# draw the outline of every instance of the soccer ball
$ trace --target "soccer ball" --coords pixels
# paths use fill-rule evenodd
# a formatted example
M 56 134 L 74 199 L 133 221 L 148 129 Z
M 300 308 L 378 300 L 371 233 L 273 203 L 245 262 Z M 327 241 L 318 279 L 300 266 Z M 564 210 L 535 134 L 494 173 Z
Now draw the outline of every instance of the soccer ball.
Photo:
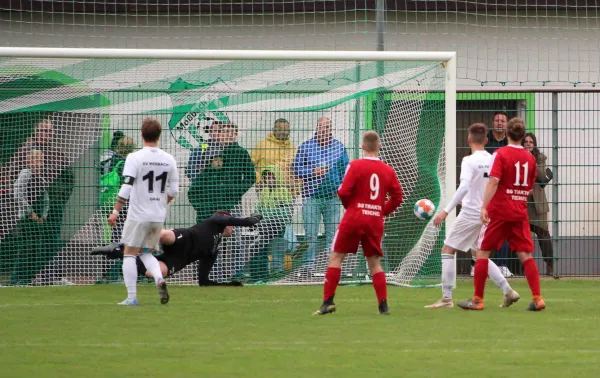
M 435 211 L 435 206 L 431 200 L 427 199 L 421 199 L 416 202 L 414 208 L 414 212 L 417 218 L 424 220 L 428 220 L 434 215 Z

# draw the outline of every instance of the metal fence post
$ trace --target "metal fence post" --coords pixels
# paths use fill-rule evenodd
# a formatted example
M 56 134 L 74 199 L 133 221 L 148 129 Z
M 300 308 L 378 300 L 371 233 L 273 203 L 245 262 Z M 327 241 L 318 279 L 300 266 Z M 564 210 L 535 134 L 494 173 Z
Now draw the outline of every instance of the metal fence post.
M 559 206 L 558 202 L 559 188 L 559 181 L 560 177 L 559 172 L 559 149 L 558 116 L 558 92 L 552 92 L 552 170 L 553 174 L 552 193 L 552 234 L 551 241 L 555 257 L 558 255 L 559 225 Z M 559 268 L 558 259 L 555 258 L 554 274 L 558 274 Z

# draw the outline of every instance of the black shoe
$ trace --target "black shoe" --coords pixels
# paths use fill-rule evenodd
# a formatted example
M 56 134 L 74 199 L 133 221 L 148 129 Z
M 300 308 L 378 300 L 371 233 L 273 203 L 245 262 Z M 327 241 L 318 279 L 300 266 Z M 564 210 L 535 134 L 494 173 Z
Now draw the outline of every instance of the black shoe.
M 387 302 L 384 298 L 379 305 L 379 313 L 382 315 L 389 315 L 390 313 Z
M 326 314 L 335 312 L 336 308 L 335 304 L 333 302 L 327 303 L 325 301 L 317 311 L 312 314 L 315 315 L 324 315 Z
M 119 243 L 112 243 L 107 245 L 95 248 L 91 251 L 90 255 L 104 255 L 108 259 L 122 259 L 124 255 L 123 249 L 123 245 Z

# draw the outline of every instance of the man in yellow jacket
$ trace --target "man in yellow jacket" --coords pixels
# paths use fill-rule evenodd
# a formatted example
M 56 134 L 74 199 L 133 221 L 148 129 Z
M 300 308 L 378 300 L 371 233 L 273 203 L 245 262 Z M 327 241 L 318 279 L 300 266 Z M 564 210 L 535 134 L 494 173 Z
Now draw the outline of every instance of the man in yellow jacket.
M 281 118 L 274 121 L 273 131 L 264 139 L 258 143 L 251 153 L 251 158 L 256 168 L 256 181 L 260 183 L 262 171 L 266 168 L 272 166 L 276 166 L 280 168 L 286 184 L 290 189 L 293 194 L 297 194 L 297 190 L 298 186 L 294 177 L 292 167 L 297 148 L 290 140 L 290 124 L 286 119 Z

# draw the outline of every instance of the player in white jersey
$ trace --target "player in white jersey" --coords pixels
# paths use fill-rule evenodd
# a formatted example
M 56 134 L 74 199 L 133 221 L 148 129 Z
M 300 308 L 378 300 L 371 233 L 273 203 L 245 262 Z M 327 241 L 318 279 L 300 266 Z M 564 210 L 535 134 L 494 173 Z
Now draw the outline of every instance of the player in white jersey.
M 442 299 L 425 307 L 430 308 L 450 308 L 454 306 L 452 298 L 456 273 L 455 258 L 456 251 L 471 251 L 474 257 L 477 249 L 479 235 L 482 225 L 480 218 L 480 211 L 483 200 L 484 190 L 489 178 L 489 172 L 492 156 L 484 148 L 487 141 L 487 127 L 482 123 L 475 123 L 469 127 L 468 142 L 471 148 L 472 154 L 463 158 L 461 166 L 460 185 L 452 199 L 442 212 L 434 218 L 434 224 L 439 227 L 451 211 L 462 201 L 461 211 L 454 223 L 445 241 L 442 250 Z M 506 279 L 494 262 L 490 258 L 488 272 L 491 279 L 504 293 L 504 298 L 501 307 L 508 307 L 519 299 L 519 294 L 511 288 Z
M 125 245 L 123 263 L 123 275 L 128 294 L 128 298 L 118 304 L 134 306 L 138 304 L 136 288 L 137 275 L 136 257 L 141 252 L 140 258 L 147 270 L 151 273 L 155 280 L 162 304 L 166 304 L 169 300 L 166 282 L 163 277 L 158 260 L 152 255 L 152 251 L 158 248 L 159 239 L 167 213 L 167 205 L 179 192 L 179 178 L 175 159 L 169 154 L 157 147 L 161 132 L 161 126 L 158 121 L 150 119 L 144 119 L 141 129 L 144 145 L 142 149 L 128 155 L 123 169 L 124 183 L 120 189 L 113 212 L 108 219 L 109 224 L 114 227 L 120 210 L 125 202 L 129 199 L 129 207 L 121 241 Z

